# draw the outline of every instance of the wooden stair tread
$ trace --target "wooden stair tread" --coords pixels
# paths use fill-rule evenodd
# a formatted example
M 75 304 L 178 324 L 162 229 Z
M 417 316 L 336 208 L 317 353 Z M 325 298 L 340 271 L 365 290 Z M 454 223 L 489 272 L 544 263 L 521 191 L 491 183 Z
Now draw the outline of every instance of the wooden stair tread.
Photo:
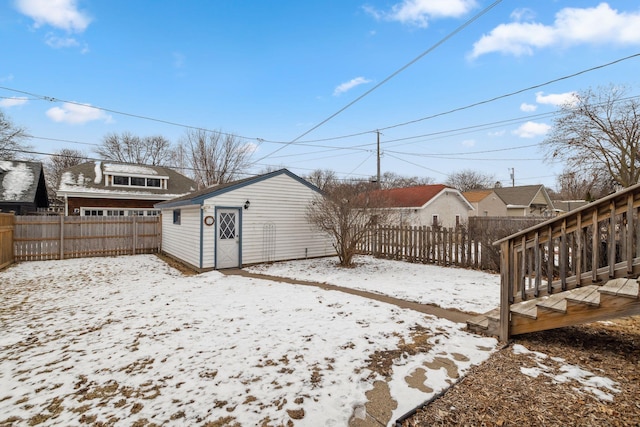
M 608 281 L 606 284 L 600 287 L 599 292 L 610 295 L 626 297 L 638 299 L 639 288 L 638 281 L 634 279 L 616 279 Z
M 536 299 L 521 302 L 511 305 L 510 309 L 511 313 L 517 314 L 526 317 L 533 319 L 537 319 L 537 306 L 538 300 Z
M 489 326 L 489 320 L 487 316 L 485 315 L 480 315 L 471 318 L 467 320 L 467 325 L 470 326 L 481 328 L 486 330 Z
M 593 285 L 588 286 L 580 287 L 567 292 L 566 300 L 571 302 L 596 306 L 598 306 L 600 302 L 600 295 L 598 291 L 601 286 Z
M 566 298 L 566 294 L 562 293 L 553 294 L 538 301 L 537 305 L 538 307 L 546 309 L 563 313 L 566 313 L 567 303 Z

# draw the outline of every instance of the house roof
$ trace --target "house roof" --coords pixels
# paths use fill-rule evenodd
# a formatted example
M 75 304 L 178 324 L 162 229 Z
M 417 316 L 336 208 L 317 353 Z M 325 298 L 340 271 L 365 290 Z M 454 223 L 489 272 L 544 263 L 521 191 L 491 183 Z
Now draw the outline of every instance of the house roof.
M 283 174 L 288 176 L 299 182 L 320 193 L 320 189 L 309 182 L 303 179 L 286 169 L 282 169 L 275 171 L 223 184 L 216 185 L 179 197 L 163 202 L 155 204 L 155 208 L 170 208 L 182 206 L 202 204 L 204 200 L 231 191 Z
M 440 193 L 447 192 L 455 192 L 470 209 L 474 209 L 467 200 L 457 189 L 441 184 L 434 184 L 430 185 L 421 185 L 409 187 L 379 190 L 375 193 L 383 196 L 388 202 L 390 208 L 421 208 L 436 198 Z
M 583 206 L 590 202 L 583 200 L 554 200 L 553 203 L 555 209 L 565 212 L 568 212 Z
M 467 191 L 462 193 L 465 198 L 471 203 L 475 203 L 479 202 L 483 200 L 494 191 L 490 189 L 488 190 L 479 190 Z
M 38 196 L 38 190 L 43 191 L 43 196 L 46 202 L 46 187 L 44 183 L 44 176 L 42 163 L 36 162 L 13 160 L 0 160 L 0 202 L 20 204 L 23 203 L 36 203 Z M 41 205 L 46 207 L 46 203 Z
M 530 206 L 534 201 L 538 193 L 542 192 L 549 206 L 554 207 L 543 185 L 528 185 L 526 186 L 504 187 L 493 188 L 493 190 L 503 202 L 509 206 Z
M 58 195 L 85 197 L 98 197 L 107 198 L 125 195 L 130 198 L 155 198 L 161 200 L 165 200 L 184 195 L 196 189 L 197 185 L 194 181 L 171 169 L 159 166 L 129 164 L 109 161 L 99 162 L 90 161 L 67 169 L 62 173 L 60 184 L 57 191 Z M 104 179 L 104 174 L 118 174 L 130 176 L 140 176 L 164 178 L 168 178 L 166 189 L 148 187 L 144 188 L 119 186 L 105 186 Z

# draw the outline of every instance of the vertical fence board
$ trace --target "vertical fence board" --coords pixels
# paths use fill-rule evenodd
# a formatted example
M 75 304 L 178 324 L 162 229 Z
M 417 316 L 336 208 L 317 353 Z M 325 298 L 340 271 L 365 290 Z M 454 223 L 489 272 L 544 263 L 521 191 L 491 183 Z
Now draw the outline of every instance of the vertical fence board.
M 44 260 L 101 256 L 114 256 L 158 252 L 160 245 L 160 217 L 84 217 L 76 216 L 66 217 L 44 216 L 18 216 L 15 220 L 13 241 L 14 257 L 16 261 Z

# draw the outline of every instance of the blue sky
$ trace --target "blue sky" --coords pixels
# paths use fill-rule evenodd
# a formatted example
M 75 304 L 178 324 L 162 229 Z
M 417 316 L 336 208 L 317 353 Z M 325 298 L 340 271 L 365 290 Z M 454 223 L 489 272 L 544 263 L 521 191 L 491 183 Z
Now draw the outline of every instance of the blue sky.
M 254 172 L 281 165 L 302 176 L 317 168 L 333 170 L 343 177 L 365 178 L 376 174 L 376 129 L 381 129 L 381 169 L 402 175 L 428 177 L 443 183 L 449 174 L 468 168 L 490 174 L 505 185 L 511 185 L 510 172 L 513 167 L 516 185 L 544 184 L 554 188 L 562 165 L 545 163 L 537 145 L 548 131 L 559 102 L 566 101 L 572 92 L 614 84 L 628 85 L 630 96 L 639 96 L 640 56 L 532 89 L 524 90 L 640 53 L 640 4 L 630 0 L 601 2 L 588 0 L 526 1 L 503 0 L 477 18 L 493 2 L 481 0 L 246 1 L 14 0 L 0 3 L 0 39 L 4 58 L 0 63 L 0 107 L 15 124 L 26 127 L 36 152 L 51 153 L 66 147 L 90 153 L 107 133 L 131 132 L 140 136 L 162 135 L 176 143 L 190 126 L 241 135 L 253 149 Z

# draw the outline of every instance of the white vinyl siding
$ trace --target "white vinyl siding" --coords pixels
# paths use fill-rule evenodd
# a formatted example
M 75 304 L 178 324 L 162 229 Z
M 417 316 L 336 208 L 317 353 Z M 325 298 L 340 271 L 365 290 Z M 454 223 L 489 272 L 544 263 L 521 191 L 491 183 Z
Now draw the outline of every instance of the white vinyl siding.
M 288 175 L 283 173 L 204 199 L 202 217 L 215 216 L 216 208 L 236 208 L 240 210 L 240 231 L 241 261 L 243 265 L 265 262 L 334 255 L 335 251 L 328 235 L 315 231 L 306 219 L 307 207 L 320 193 Z M 181 207 L 181 225 L 172 225 L 172 208 L 163 209 L 163 250 L 172 255 L 202 269 L 215 269 L 215 235 L 218 224 L 207 226 L 203 224 L 202 229 L 203 236 L 202 265 L 200 265 L 200 207 Z M 247 199 L 250 203 L 248 210 L 243 208 Z
M 182 260 L 195 267 L 199 268 L 200 260 L 200 209 L 198 205 L 193 207 L 180 207 L 180 224 L 173 224 L 173 209 L 167 209 L 163 210 L 162 221 L 162 250 L 170 255 Z
M 205 216 L 213 213 L 215 207 L 241 207 L 241 230 L 242 264 L 249 264 L 263 262 L 332 255 L 334 251 L 328 236 L 313 229 L 306 219 L 307 207 L 319 193 L 285 174 L 281 174 L 205 200 Z M 210 262 L 214 256 L 205 253 L 205 267 L 211 267 Z M 208 251 L 213 245 L 208 238 L 205 247 Z M 242 208 L 248 199 L 250 206 L 246 210 Z M 205 230 L 214 240 L 213 230 L 209 231 Z

